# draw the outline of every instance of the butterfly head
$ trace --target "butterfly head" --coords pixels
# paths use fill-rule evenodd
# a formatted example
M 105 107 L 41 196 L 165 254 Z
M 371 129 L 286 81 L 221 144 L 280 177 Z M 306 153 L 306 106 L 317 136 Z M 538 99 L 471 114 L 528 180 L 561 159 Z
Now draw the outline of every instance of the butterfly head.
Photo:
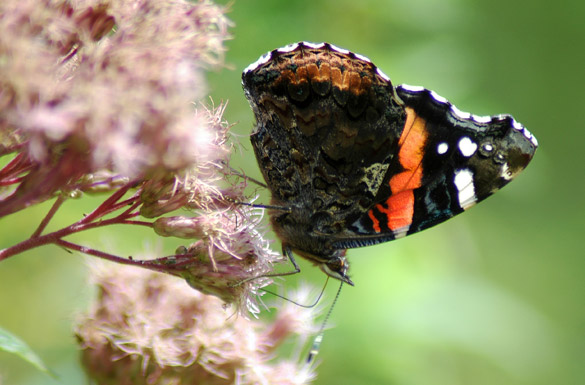
M 354 287 L 354 284 L 348 276 L 349 267 L 349 263 L 345 257 L 346 251 L 345 249 L 338 249 L 326 257 L 313 255 L 299 250 L 295 250 L 296 253 L 302 257 L 314 263 L 327 275 Z

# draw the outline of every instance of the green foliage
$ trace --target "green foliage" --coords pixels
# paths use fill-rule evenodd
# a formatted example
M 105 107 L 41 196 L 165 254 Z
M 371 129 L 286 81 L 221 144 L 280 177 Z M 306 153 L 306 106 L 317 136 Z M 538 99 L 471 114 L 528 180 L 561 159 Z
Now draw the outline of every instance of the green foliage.
M 41 359 L 25 342 L 15 335 L 0 327 L 0 350 L 12 353 L 33 365 L 38 370 L 54 377 L 54 375 L 46 366 Z

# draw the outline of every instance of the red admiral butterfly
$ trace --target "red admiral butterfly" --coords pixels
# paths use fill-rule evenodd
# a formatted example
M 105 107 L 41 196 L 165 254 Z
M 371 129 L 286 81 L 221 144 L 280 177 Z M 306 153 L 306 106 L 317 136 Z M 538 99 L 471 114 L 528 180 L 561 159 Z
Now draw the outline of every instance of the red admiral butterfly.
M 484 117 L 462 112 L 441 96 L 424 88 L 401 85 L 396 87 L 369 59 L 327 43 L 316 44 L 301 42 L 269 52 L 243 71 L 243 87 L 257 121 L 251 140 L 260 168 L 272 194 L 271 224 L 282 243 L 284 251 L 299 273 L 293 252 L 315 263 L 328 275 L 353 285 L 347 274 L 346 249 L 386 242 L 429 228 L 466 210 L 504 186 L 529 164 L 538 145 L 535 137 L 509 115 Z

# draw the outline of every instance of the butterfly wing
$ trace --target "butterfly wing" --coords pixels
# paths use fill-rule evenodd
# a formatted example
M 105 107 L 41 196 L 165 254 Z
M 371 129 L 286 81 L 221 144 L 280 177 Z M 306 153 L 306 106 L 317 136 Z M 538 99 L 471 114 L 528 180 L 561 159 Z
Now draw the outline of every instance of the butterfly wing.
M 508 115 L 481 117 L 462 112 L 446 100 L 431 91 L 419 87 L 398 86 L 397 93 L 404 103 L 407 118 L 399 143 L 398 156 L 393 159 L 384 182 L 375 199 L 375 204 L 363 215 L 347 226 L 347 230 L 333 241 L 334 247 L 347 248 L 363 246 L 388 241 L 421 231 L 444 221 L 468 209 L 504 186 L 529 164 L 537 148 L 537 142 L 528 130 Z
M 256 127 L 251 136 L 251 141 L 264 178 L 272 193 L 272 204 L 290 208 L 290 213 L 272 212 L 273 227 L 282 240 L 296 249 L 309 249 L 313 254 L 323 242 L 307 245 L 317 233 L 335 234 L 344 230 L 350 218 L 356 218 L 362 215 L 371 207 L 383 184 L 387 169 L 397 152 L 398 142 L 405 120 L 405 113 L 388 78 L 368 60 L 325 43 L 319 44 L 299 43 L 270 52 L 243 72 L 244 90 L 256 117 Z
M 435 225 L 469 208 L 506 184 L 529 163 L 537 146 L 536 139 L 510 116 L 479 117 L 461 112 L 444 99 L 426 89 L 401 86 L 395 89 L 388 78 L 366 58 L 326 43 L 316 44 L 302 42 L 269 52 L 243 71 L 242 80 L 245 93 L 256 116 L 256 126 L 250 138 L 261 170 L 272 194 L 272 206 L 282 208 L 269 210 L 272 226 L 291 261 L 294 252 L 320 266 L 325 273 L 350 284 L 345 249 L 393 240 Z

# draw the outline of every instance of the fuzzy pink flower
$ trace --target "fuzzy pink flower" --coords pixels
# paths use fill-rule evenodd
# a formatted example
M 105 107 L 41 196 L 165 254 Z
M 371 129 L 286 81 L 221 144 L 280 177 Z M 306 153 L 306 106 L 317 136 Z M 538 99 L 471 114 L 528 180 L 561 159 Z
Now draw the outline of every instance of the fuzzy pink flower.
M 275 349 L 293 336 L 305 343 L 308 333 L 314 330 L 299 311 L 285 311 L 270 325 L 246 319 L 247 314 L 258 315 L 264 286 L 270 284 L 273 267 L 285 259 L 271 250 L 263 237 L 262 210 L 238 204 L 252 200 L 245 192 L 248 179 L 228 167 L 232 149 L 228 123 L 222 118 L 226 105 L 206 105 L 201 102 L 206 94 L 205 71 L 222 65 L 229 24 L 223 9 L 210 1 L 162 0 L 4 0 L 0 2 L 0 156 L 12 157 L 0 170 L 0 218 L 52 198 L 53 205 L 29 238 L 0 251 L 0 262 L 30 249 L 49 244 L 120 264 L 96 269 L 96 282 L 101 293 L 95 307 L 78 322 L 77 335 L 83 348 L 83 362 L 91 378 L 101 384 L 176 384 L 180 383 L 237 384 L 305 384 L 313 377 L 312 368 L 292 360 L 274 361 Z M 158 236 L 173 237 L 179 242 L 173 255 L 162 254 L 143 260 L 114 254 L 71 241 L 70 235 L 111 225 L 146 227 Z M 102 202 L 90 213 L 79 213 L 78 220 L 65 227 L 47 232 L 48 224 L 68 198 L 87 194 L 107 194 Z
M 218 122 L 209 119 L 211 110 L 199 112 L 192 103 L 207 94 L 203 70 L 221 65 L 229 22 L 224 16 L 221 8 L 208 1 L 197 2 L 144 0 L 138 1 L 83 1 L 72 4 L 66 1 L 6 0 L 0 6 L 0 126 L 5 131 L 2 154 L 20 150 L 28 160 L 22 181 L 0 209 L 0 215 L 5 215 L 54 196 L 55 192 L 79 188 L 75 183 L 84 175 L 108 170 L 122 177 L 138 179 L 161 173 L 180 173 L 196 165 L 204 167 L 207 162 L 224 162 L 230 149 L 224 145 L 225 128 L 217 132 Z
M 306 339 L 307 329 L 282 329 L 274 324 L 266 324 L 235 315 L 216 298 L 194 291 L 182 282 L 165 275 L 130 268 L 101 263 L 92 265 L 92 276 L 99 288 L 98 300 L 89 312 L 79 317 L 76 333 L 83 349 L 83 361 L 89 376 L 100 384 L 193 384 L 197 383 L 214 384 L 286 384 L 297 385 L 309 383 L 314 377 L 313 367 L 295 359 L 274 360 L 273 353 L 282 343 L 293 338 Z M 294 312 L 278 313 L 275 323 L 293 325 L 302 324 L 307 312 L 314 315 L 312 310 L 298 309 Z M 273 333 L 266 333 L 267 330 L 281 329 L 277 339 L 270 337 Z

